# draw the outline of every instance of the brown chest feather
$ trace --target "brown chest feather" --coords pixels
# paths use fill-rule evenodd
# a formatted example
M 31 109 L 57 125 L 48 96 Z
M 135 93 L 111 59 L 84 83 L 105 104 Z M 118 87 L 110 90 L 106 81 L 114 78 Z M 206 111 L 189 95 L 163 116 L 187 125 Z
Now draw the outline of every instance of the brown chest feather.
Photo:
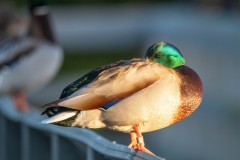
M 181 82 L 180 86 L 181 100 L 181 105 L 176 113 L 174 117 L 173 122 L 174 123 L 189 116 L 189 115 L 197 109 L 201 102 L 203 93 L 203 87 L 202 82 L 200 78 L 195 71 L 194 71 L 190 68 L 186 66 L 182 66 L 175 69 L 175 70 L 179 77 Z

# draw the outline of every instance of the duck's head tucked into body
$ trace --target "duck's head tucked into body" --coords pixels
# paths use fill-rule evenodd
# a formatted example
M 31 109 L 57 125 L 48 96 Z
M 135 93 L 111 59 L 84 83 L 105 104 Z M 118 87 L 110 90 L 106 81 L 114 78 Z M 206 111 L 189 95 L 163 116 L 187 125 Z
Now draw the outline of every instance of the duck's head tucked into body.
M 150 59 L 167 67 L 171 68 L 175 68 L 179 66 L 181 66 L 185 64 L 185 60 L 182 55 L 181 53 L 176 47 L 169 43 L 165 42 L 162 42 L 154 44 L 153 45 L 149 47 L 145 55 L 145 58 L 149 58 Z
M 136 137 L 141 136 L 140 132 L 148 132 L 166 127 L 189 116 L 200 104 L 202 97 L 202 82 L 198 75 L 190 68 L 184 65 L 185 61 L 179 50 L 174 46 L 166 42 L 160 42 L 151 46 L 147 51 L 144 59 L 136 59 L 121 61 L 100 67 L 90 72 L 74 82 L 68 85 L 63 91 L 59 100 L 53 102 L 46 105 L 44 113 L 48 114 L 49 119 L 44 120 L 43 123 L 50 123 L 67 126 L 74 126 L 92 128 L 100 128 L 105 127 L 122 132 L 131 133 L 131 138 L 132 142 L 129 146 L 149 152 L 142 146 L 143 142 L 137 142 Z

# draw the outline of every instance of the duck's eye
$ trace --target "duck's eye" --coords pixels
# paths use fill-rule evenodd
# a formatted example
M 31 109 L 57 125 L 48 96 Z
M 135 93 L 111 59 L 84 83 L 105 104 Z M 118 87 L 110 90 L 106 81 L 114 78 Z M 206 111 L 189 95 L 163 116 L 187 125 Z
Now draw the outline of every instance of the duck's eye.
M 159 58 L 163 56 L 163 54 L 161 53 L 157 53 L 159 54 L 155 54 L 155 58 Z

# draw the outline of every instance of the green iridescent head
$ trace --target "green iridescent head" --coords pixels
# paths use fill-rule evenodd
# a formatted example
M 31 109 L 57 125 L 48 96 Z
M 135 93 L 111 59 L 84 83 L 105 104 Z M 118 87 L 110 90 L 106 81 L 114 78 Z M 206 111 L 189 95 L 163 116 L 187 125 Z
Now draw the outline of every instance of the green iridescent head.
M 177 67 L 185 64 L 185 60 L 182 55 L 180 51 L 173 45 L 169 43 L 165 42 L 160 42 L 155 44 L 154 44 L 147 49 L 145 56 L 145 58 L 147 58 L 161 64 L 170 68 L 175 68 Z

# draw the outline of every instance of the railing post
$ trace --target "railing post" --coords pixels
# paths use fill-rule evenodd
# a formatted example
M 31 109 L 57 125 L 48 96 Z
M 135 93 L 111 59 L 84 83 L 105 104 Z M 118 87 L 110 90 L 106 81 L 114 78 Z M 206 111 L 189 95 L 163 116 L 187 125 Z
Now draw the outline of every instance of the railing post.
M 51 160 L 59 160 L 59 138 L 57 134 L 53 133 L 51 135 Z
M 87 156 L 86 154 L 87 160 L 94 160 L 94 153 L 93 149 L 89 146 L 87 146 Z
M 30 150 L 29 145 L 29 137 L 30 139 L 29 135 L 29 131 L 28 126 L 24 123 L 22 123 L 21 126 L 21 156 L 22 160 L 29 160 L 29 155 L 30 157 L 29 152 L 29 148 Z
M 6 120 L 4 116 L 2 115 L 4 114 L 0 114 L 0 159 L 2 160 L 6 160 Z
M 77 130 L 66 129 L 68 131 L 62 131 L 64 130 L 57 128 L 59 127 L 50 128 L 50 125 L 45 127 L 38 125 L 37 121 L 32 121 L 32 119 L 28 119 L 20 116 L 16 114 L 5 114 L 5 112 L 11 112 L 7 110 L 0 112 L 0 160 L 7 160 L 8 157 L 13 157 L 8 149 L 12 149 L 12 145 L 8 145 L 7 149 L 6 147 L 8 143 L 13 143 L 12 141 L 17 139 L 11 139 L 10 135 L 8 136 L 10 129 L 13 129 L 12 125 L 8 126 L 8 123 L 12 121 L 17 123 L 22 122 L 20 124 L 21 134 L 20 139 L 21 137 L 21 154 L 19 159 L 26 160 L 31 160 L 32 156 L 31 147 L 31 138 L 35 137 L 33 133 L 34 129 L 37 132 L 47 132 L 50 139 L 51 160 L 61 160 L 61 151 L 60 153 L 61 137 L 71 141 L 79 142 L 79 145 L 84 145 L 78 149 L 81 149 L 81 154 L 85 155 L 87 160 L 94 160 L 97 155 L 96 151 L 99 154 L 108 156 L 109 158 L 130 159 L 142 160 L 146 159 L 157 160 L 162 160 L 162 158 L 150 155 L 140 151 L 136 152 L 130 149 L 126 146 L 114 144 L 108 141 L 102 137 L 93 132 L 84 129 L 76 131 Z M 46 143 L 42 143 L 42 146 L 34 146 L 33 151 L 39 148 L 43 153 L 45 149 L 44 147 L 47 143 L 47 148 L 49 152 L 49 141 Z M 49 157 L 49 153 L 45 157 Z M 36 138 L 40 138 L 37 135 Z

